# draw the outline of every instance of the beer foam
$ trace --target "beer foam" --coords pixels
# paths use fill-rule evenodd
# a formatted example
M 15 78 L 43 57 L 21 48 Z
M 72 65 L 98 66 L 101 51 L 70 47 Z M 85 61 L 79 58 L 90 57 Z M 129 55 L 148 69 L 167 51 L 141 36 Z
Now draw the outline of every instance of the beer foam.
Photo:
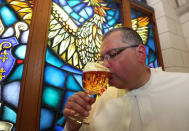
M 101 64 L 93 62 L 88 62 L 84 68 L 83 70 L 84 72 L 91 71 L 105 71 L 110 72 L 110 70 Z

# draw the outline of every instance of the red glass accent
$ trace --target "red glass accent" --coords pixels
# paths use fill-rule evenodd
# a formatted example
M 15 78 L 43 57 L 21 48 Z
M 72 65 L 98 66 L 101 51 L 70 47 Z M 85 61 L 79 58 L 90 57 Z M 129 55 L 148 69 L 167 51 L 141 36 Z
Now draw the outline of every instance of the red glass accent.
M 17 64 L 19 64 L 23 63 L 23 60 L 17 60 Z

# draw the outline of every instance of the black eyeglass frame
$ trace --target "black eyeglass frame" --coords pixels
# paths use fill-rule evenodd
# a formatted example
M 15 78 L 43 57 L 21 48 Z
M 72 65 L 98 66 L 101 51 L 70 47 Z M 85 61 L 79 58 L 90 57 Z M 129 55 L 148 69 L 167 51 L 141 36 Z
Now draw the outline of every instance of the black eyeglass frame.
M 104 61 L 104 60 L 108 61 L 113 58 L 120 54 L 120 53 L 126 49 L 131 48 L 137 47 L 140 45 L 131 45 L 129 46 L 128 46 L 117 48 L 112 49 L 105 54 L 104 57 L 99 57 L 101 58 L 97 61 Z M 110 53 L 113 52 L 115 53 Z

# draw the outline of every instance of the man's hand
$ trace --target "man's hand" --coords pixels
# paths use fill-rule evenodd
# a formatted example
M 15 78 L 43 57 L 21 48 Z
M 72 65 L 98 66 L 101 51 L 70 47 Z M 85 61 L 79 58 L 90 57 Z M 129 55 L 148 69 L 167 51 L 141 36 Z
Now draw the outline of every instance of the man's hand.
M 69 98 L 63 111 L 63 113 L 66 118 L 66 125 L 69 130 L 77 131 L 80 127 L 82 125 L 78 125 L 78 123 L 71 120 L 69 117 L 74 117 L 74 115 L 79 114 L 80 116 L 87 117 L 89 116 L 89 111 L 91 110 L 91 106 L 95 101 L 95 99 L 91 97 L 89 97 L 86 93 L 82 92 L 77 92 L 79 93 L 76 93 L 72 96 Z

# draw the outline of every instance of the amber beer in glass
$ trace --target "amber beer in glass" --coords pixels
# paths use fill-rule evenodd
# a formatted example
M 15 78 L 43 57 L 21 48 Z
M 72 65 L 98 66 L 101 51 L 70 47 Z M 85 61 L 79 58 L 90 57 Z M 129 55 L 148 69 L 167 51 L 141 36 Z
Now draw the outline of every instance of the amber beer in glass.
M 109 79 L 111 75 L 111 73 L 108 68 L 107 68 L 100 64 L 92 62 L 88 62 L 83 71 L 82 79 L 83 87 L 84 88 L 86 93 L 91 94 L 97 94 L 101 92 L 106 87 L 109 82 Z
M 91 94 L 97 94 L 101 92 L 106 87 L 109 82 L 109 79 L 111 75 L 111 73 L 107 71 L 102 71 L 98 70 L 100 71 L 89 71 L 83 72 L 82 79 L 83 86 L 86 92 L 86 93 Z

